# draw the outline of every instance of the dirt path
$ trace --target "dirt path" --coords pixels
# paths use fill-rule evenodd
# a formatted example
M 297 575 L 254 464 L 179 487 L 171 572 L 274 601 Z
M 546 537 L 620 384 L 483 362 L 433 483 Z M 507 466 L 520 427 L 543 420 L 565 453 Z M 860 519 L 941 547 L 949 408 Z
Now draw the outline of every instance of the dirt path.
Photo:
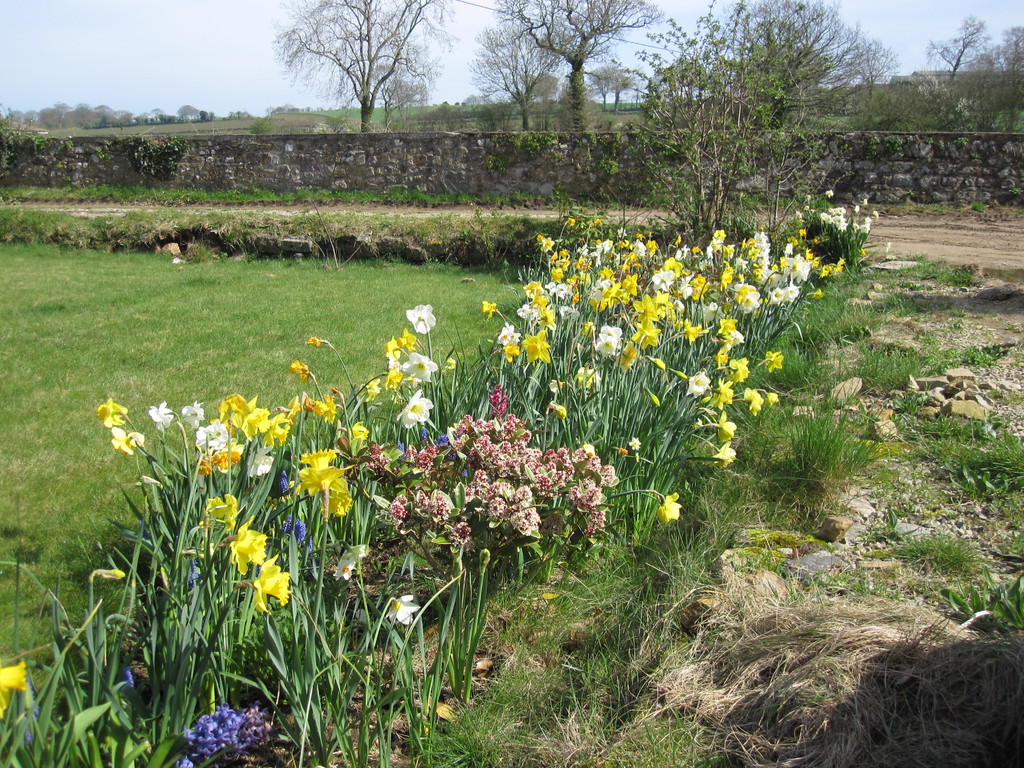
M 944 263 L 973 267 L 986 276 L 1016 283 L 1024 283 L 1024 213 L 1016 210 L 995 212 L 962 211 L 942 214 L 920 213 L 881 215 L 872 229 L 874 243 L 884 244 L 891 241 L 890 258 L 910 258 L 924 256 Z

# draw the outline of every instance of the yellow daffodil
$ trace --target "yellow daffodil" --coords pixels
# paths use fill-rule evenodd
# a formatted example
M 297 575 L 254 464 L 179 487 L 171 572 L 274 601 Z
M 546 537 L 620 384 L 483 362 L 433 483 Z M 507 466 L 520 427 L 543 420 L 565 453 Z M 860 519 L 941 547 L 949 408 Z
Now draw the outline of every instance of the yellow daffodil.
M 260 575 L 252 583 L 256 608 L 261 612 L 268 613 L 267 596 L 276 598 L 281 606 L 286 605 L 290 597 L 290 574 L 283 571 L 277 564 L 277 554 L 267 560 L 261 567 Z
M 778 393 L 770 392 L 766 394 L 766 402 L 770 405 L 774 405 L 778 403 L 779 399 Z
M 630 342 L 625 345 L 619 361 L 620 366 L 623 370 L 627 370 L 631 369 L 640 354 L 638 349 L 633 342 Z
M 639 344 L 641 349 L 658 345 L 658 337 L 662 330 L 650 322 L 643 322 L 638 325 L 636 333 L 630 339 Z
M 740 383 L 746 380 L 749 376 L 748 358 L 732 358 L 728 364 L 731 371 L 729 375 L 729 381 L 733 383 Z
M 538 360 L 545 363 L 551 363 L 550 350 L 550 346 L 547 340 L 547 331 L 546 329 L 533 336 L 528 335 L 523 337 L 522 344 L 524 350 L 526 351 L 528 362 L 532 363 Z
M 749 403 L 750 412 L 755 415 L 759 414 L 764 402 L 764 397 L 757 390 L 748 388 L 744 392 L 743 399 Z
M 766 368 L 770 372 L 780 370 L 783 366 L 784 357 L 783 353 L 768 351 L 763 362 Z
M 298 360 L 294 360 L 289 367 L 289 371 L 299 377 L 300 381 L 304 382 L 308 380 L 310 375 L 310 370 L 307 365 Z
M 213 453 L 211 457 L 211 461 L 214 466 L 223 473 L 227 473 L 229 469 L 240 461 L 243 453 L 244 447 L 236 441 L 232 440 L 227 447 Z
M 337 456 L 337 451 L 330 449 L 325 449 L 317 452 L 302 454 L 300 462 L 308 466 L 299 471 L 299 490 L 308 492 L 312 494 L 318 491 L 326 492 L 335 481 L 342 477 L 343 469 L 330 465 Z
M 253 440 L 259 435 L 268 431 L 271 426 L 270 413 L 269 409 L 263 408 L 255 408 L 241 420 L 239 427 L 248 440 Z
M 678 492 L 665 496 L 662 504 L 658 507 L 657 512 L 660 521 L 665 524 L 669 523 L 678 519 L 680 515 L 681 505 L 676 502 L 679 497 Z
M 715 393 L 711 396 L 710 403 L 711 407 L 720 409 L 733 402 L 734 395 L 734 391 L 730 382 L 726 381 L 720 381 L 717 385 Z
M 325 512 L 325 517 L 332 515 L 340 517 L 346 516 L 353 504 L 353 499 L 350 493 L 349 486 L 345 479 L 339 477 L 331 483 L 325 496 L 328 500 Z
M 553 330 L 556 326 L 556 317 L 555 312 L 551 307 L 546 307 L 539 311 L 539 323 L 540 327 L 549 330 Z
M 277 414 L 267 421 L 264 440 L 267 444 L 280 446 L 284 444 L 289 434 L 292 424 L 289 414 L 281 412 Z
M 234 529 L 239 511 L 238 502 L 237 498 L 231 494 L 227 494 L 222 497 L 216 497 L 208 500 L 206 504 L 206 514 L 220 521 L 229 531 Z
M 316 348 L 320 346 L 325 343 L 325 340 L 315 336 L 311 336 L 306 340 L 306 345 Z
M 712 457 L 717 460 L 718 466 L 723 467 L 727 466 L 735 460 L 736 456 L 735 450 L 731 448 L 730 442 L 725 442 L 717 453 Z
M 510 343 L 503 346 L 502 350 L 508 362 L 512 362 L 513 358 L 518 356 L 522 353 L 519 345 Z
M 316 401 L 314 405 L 314 414 L 323 418 L 325 422 L 332 423 L 336 420 L 337 414 L 337 404 L 332 395 L 328 395 L 321 401 Z
M 119 427 L 115 426 L 111 428 L 111 442 L 114 448 L 120 451 L 126 455 L 133 455 L 135 447 L 143 447 L 145 439 L 143 435 L 137 432 L 127 433 Z
M 692 289 L 691 298 L 695 301 L 699 301 L 706 294 L 709 287 L 709 284 L 705 277 L 698 275 L 691 281 L 690 285 Z
M 684 321 L 683 335 L 691 345 L 703 334 L 704 330 L 701 325 L 693 325 L 688 319 Z
M 119 427 L 125 423 L 125 416 L 128 410 L 123 406 L 116 403 L 111 399 L 108 399 L 105 403 L 101 403 L 97 408 L 96 412 L 97 416 L 106 428 Z
M 487 316 L 488 318 L 492 318 L 497 310 L 497 303 L 491 302 L 485 300 L 482 301 L 481 312 Z
M 225 398 L 221 403 L 219 407 L 219 420 L 225 424 L 229 423 L 236 428 L 240 428 L 243 421 L 256 407 L 257 396 L 250 401 L 246 401 L 244 397 L 239 394 L 235 393 Z
M 733 422 L 729 421 L 725 412 L 721 410 L 719 417 L 713 426 L 717 426 L 718 435 L 718 439 L 723 442 L 727 442 L 733 438 L 737 429 L 737 425 Z
M 398 368 L 393 368 L 389 370 L 385 380 L 385 388 L 389 390 L 397 390 L 403 380 L 404 376 L 403 372 Z
M 24 692 L 28 690 L 27 681 L 26 662 L 22 661 L 17 664 L 0 668 L 0 718 L 3 717 L 15 691 Z
M 381 383 L 379 378 L 376 378 L 367 383 L 365 390 L 365 398 L 367 402 L 373 402 L 381 393 Z
M 258 565 L 263 564 L 266 558 L 266 551 L 267 535 L 248 529 L 252 521 L 251 518 L 240 526 L 236 535 L 230 543 L 231 555 L 231 562 L 237 566 L 240 574 L 244 576 L 248 571 L 250 564 Z
M 349 432 L 350 436 L 353 440 L 366 440 L 369 436 L 369 431 L 362 422 L 356 422 L 351 428 Z

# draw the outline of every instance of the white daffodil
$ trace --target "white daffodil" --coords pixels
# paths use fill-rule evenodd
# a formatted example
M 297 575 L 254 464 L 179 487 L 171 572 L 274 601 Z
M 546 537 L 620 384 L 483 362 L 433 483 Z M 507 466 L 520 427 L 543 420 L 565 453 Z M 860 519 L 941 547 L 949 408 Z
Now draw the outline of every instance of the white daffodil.
M 149 416 L 156 423 L 158 430 L 162 432 L 170 425 L 174 418 L 174 414 L 172 410 L 167 407 L 166 400 L 158 406 L 153 406 L 148 409 Z
M 427 398 L 422 396 L 422 390 L 417 390 L 406 405 L 399 414 L 398 419 L 404 428 L 412 428 L 429 420 L 430 412 L 433 407 L 432 401 Z
M 201 421 L 205 415 L 202 403 L 196 401 L 190 406 L 184 406 L 181 410 L 181 418 L 191 429 L 198 429 Z
M 369 554 L 369 547 L 365 545 L 356 545 L 348 548 L 339 560 L 335 573 L 335 579 L 341 579 L 350 580 L 359 562 Z
M 595 350 L 601 355 L 607 357 L 612 357 L 616 355 L 620 352 L 622 345 L 622 336 L 623 332 L 621 328 L 605 325 L 603 325 L 594 342 Z
M 436 319 L 433 313 L 431 305 L 418 305 L 414 308 L 406 311 L 406 315 L 409 321 L 417 333 L 429 333 L 436 324 Z
M 386 618 L 391 621 L 396 621 L 404 625 L 410 625 L 414 619 L 416 612 L 421 608 L 415 601 L 413 595 L 405 595 L 390 600 L 388 609 L 386 614 Z
M 689 379 L 687 395 L 699 397 L 703 395 L 707 392 L 711 385 L 710 377 L 704 372 L 700 372 L 688 378 Z
M 415 377 L 416 381 L 428 382 L 431 380 L 432 374 L 438 370 L 438 365 L 428 357 L 415 352 L 410 352 L 407 361 L 401 365 L 403 373 L 410 377 Z
M 221 450 L 227 447 L 230 437 L 229 433 L 225 425 L 218 420 L 213 422 L 207 426 L 201 427 L 197 430 L 196 437 L 196 443 L 198 447 L 204 450 L 213 452 Z
M 502 346 L 510 344 L 518 344 L 521 339 L 521 334 L 517 332 L 513 324 L 505 323 L 497 337 L 497 342 Z
M 250 477 L 260 477 L 269 473 L 272 469 L 274 462 L 274 458 L 271 454 L 272 446 L 260 446 L 256 451 L 252 458 L 249 474 Z

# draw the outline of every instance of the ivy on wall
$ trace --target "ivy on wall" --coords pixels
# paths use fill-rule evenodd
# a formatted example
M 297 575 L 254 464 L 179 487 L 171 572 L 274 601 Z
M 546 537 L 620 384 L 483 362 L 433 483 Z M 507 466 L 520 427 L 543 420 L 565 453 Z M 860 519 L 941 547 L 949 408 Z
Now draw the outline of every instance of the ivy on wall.
M 113 145 L 128 155 L 134 169 L 140 174 L 161 181 L 172 181 L 176 174 L 178 165 L 189 145 L 183 138 L 175 137 L 160 139 L 152 139 L 140 136 L 128 136 L 115 139 Z

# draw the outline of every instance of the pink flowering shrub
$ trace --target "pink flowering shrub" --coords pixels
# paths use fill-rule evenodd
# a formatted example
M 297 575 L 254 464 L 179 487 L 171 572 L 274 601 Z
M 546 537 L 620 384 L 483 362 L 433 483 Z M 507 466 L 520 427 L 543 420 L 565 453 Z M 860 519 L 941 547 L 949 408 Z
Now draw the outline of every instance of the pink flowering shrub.
M 401 450 L 370 444 L 363 463 L 377 483 L 377 499 L 400 534 L 418 544 L 417 551 L 439 564 L 452 561 L 457 555 L 488 549 L 495 565 L 522 553 L 532 569 L 552 565 L 558 559 L 575 560 L 586 553 L 604 530 L 608 490 L 617 484 L 616 471 L 590 450 L 561 448 L 542 450 L 530 445 L 532 434 L 518 416 L 507 415 L 489 420 L 466 416 L 436 441 L 425 439 L 419 447 L 410 445 Z

